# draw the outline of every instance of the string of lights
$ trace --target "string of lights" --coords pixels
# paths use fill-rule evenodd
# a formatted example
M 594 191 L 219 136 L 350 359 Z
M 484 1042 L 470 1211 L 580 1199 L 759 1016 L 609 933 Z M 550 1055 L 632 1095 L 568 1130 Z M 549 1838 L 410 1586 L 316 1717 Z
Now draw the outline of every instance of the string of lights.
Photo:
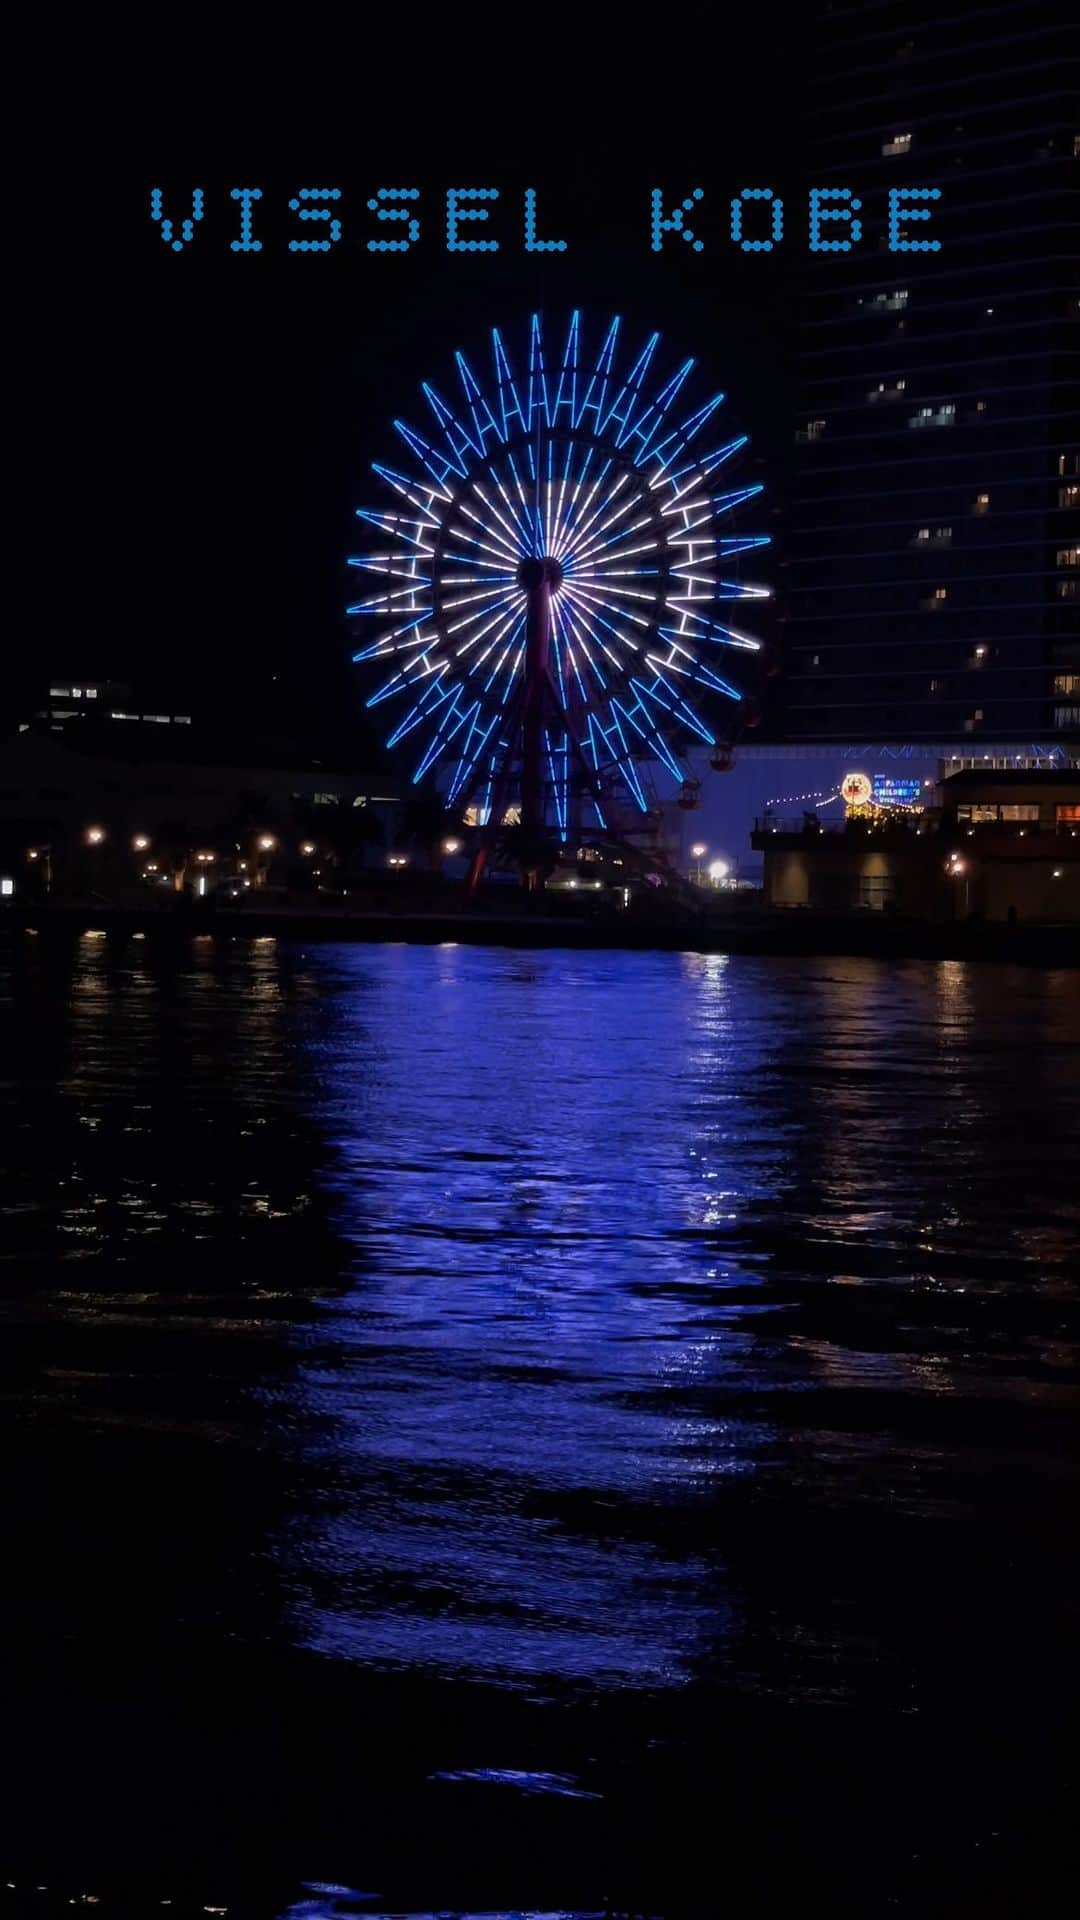
M 839 790 L 821 790 L 775 797 L 765 802 L 766 808 L 791 805 L 807 802 L 825 805 L 841 798 Z

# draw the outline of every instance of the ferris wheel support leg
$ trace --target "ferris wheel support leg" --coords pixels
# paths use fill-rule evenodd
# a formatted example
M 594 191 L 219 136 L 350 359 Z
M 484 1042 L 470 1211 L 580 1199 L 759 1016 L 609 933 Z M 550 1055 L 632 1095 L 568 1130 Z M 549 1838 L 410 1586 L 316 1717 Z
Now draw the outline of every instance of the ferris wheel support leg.
M 552 574 L 550 561 L 540 560 L 528 563 L 521 571 L 528 595 L 525 647 L 525 678 L 522 716 L 522 824 L 526 832 L 542 836 L 545 825 L 544 722 L 549 685 Z M 525 875 L 528 891 L 538 891 L 542 884 L 541 876 L 534 869 Z
M 466 899 L 471 901 L 479 886 L 488 858 L 488 848 L 486 843 L 481 843 L 476 849 L 469 867 L 466 883 Z

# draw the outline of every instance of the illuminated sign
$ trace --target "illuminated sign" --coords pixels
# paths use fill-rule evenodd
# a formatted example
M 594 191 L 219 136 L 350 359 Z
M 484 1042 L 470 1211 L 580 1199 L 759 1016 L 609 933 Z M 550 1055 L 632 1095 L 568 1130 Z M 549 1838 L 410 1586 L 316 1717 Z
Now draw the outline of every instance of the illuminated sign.
M 875 806 L 886 808 L 912 808 L 919 803 L 922 792 L 922 781 L 916 777 L 901 777 L 875 774 L 872 785 L 872 801 Z
M 873 791 L 871 780 L 865 773 L 854 771 L 844 775 L 839 792 L 849 810 L 869 805 Z

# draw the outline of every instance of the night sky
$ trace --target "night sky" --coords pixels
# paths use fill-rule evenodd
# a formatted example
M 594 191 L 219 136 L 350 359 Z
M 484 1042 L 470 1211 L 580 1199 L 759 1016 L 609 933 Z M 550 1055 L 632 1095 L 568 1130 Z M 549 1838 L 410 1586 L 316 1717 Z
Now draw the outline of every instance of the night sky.
M 661 328 L 668 352 L 697 354 L 705 380 L 729 393 L 727 419 L 750 434 L 781 543 L 776 473 L 786 422 L 792 304 L 805 242 L 770 257 L 741 256 L 726 237 L 727 200 L 744 183 L 801 189 L 798 49 L 781 8 L 681 7 L 674 26 L 636 24 L 629 11 L 591 9 L 585 33 L 572 15 L 441 14 L 436 26 L 414 16 L 347 35 L 331 27 L 296 30 L 286 54 L 253 29 L 243 47 L 224 45 L 221 29 L 179 23 L 170 35 L 67 44 L 60 79 L 47 85 L 48 197 L 67 212 L 54 226 L 29 202 L 19 215 L 27 272 L 32 414 L 28 465 L 34 635 L 6 686 L 21 701 L 26 677 L 59 670 L 134 679 L 197 714 L 283 716 L 294 726 L 355 725 L 362 705 L 344 616 L 355 505 L 376 503 L 369 461 L 395 457 L 394 413 L 421 423 L 420 379 L 450 387 L 455 347 L 487 364 L 492 323 L 517 340 L 537 304 L 558 333 L 575 305 L 595 331 L 618 311 L 631 337 Z M 469 232 L 500 239 L 499 254 L 452 256 L 445 251 L 445 189 L 486 184 L 501 189 L 489 226 Z M 364 242 L 379 230 L 364 202 L 386 185 L 420 187 L 421 241 L 406 256 L 369 255 Z M 300 230 L 286 203 L 301 186 L 340 186 L 343 240 L 328 256 L 288 254 Z M 660 184 L 674 201 L 704 185 L 701 255 L 671 237 L 659 257 L 649 251 L 649 189 Z M 207 210 L 190 249 L 171 254 L 148 214 L 153 186 L 180 215 L 200 185 Z M 234 255 L 236 185 L 261 187 L 259 255 Z M 540 191 L 541 232 L 568 240 L 565 255 L 527 256 L 522 242 L 525 186 Z

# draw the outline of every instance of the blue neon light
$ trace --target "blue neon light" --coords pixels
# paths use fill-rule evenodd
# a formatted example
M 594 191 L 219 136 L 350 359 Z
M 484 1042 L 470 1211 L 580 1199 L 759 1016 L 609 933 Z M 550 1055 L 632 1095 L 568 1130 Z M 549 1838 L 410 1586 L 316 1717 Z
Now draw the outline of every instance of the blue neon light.
M 717 489 L 748 443 L 744 434 L 721 441 L 703 431 L 725 402 L 721 392 L 686 409 L 695 362 L 687 358 L 656 377 L 661 336 L 651 334 L 634 356 L 620 355 L 621 329 L 617 318 L 590 344 L 582 316 L 575 310 L 550 355 L 540 315 L 532 317 L 520 376 L 499 330 L 492 331 L 490 378 L 456 354 L 457 401 L 426 381 L 420 388 L 430 436 L 400 418 L 392 423 L 409 457 L 409 470 L 374 466 L 396 499 L 389 510 L 358 509 L 371 550 L 350 556 L 349 565 L 379 578 L 370 596 L 349 605 L 349 615 L 377 625 L 354 659 L 384 663 L 390 674 L 366 698 L 369 708 L 408 695 L 387 744 L 417 741 L 413 779 L 440 768 L 448 800 L 490 811 L 497 786 L 511 805 L 520 769 L 515 763 L 525 671 L 527 594 L 520 571 L 525 560 L 550 559 L 557 571 L 551 598 L 550 691 L 543 740 L 548 823 L 563 841 L 571 835 L 576 803 L 603 826 L 622 803 L 644 813 L 652 803 L 646 764 L 684 780 L 687 740 L 715 745 L 717 732 L 693 702 L 720 700 L 734 713 L 743 689 L 713 666 L 721 646 L 733 666 L 759 643 L 727 622 L 729 603 L 763 598 L 768 590 L 738 579 L 736 556 L 767 546 L 770 535 L 736 528 L 742 509 L 763 491 L 757 482 Z M 380 218 L 409 219 L 404 207 L 375 203 Z M 486 218 L 486 208 L 458 204 L 455 219 Z M 745 192 L 769 201 L 773 230 L 783 214 L 765 189 Z M 495 190 L 459 190 L 459 200 L 491 201 Z M 674 212 L 660 231 L 687 233 Z M 405 196 L 384 188 L 382 203 Z

